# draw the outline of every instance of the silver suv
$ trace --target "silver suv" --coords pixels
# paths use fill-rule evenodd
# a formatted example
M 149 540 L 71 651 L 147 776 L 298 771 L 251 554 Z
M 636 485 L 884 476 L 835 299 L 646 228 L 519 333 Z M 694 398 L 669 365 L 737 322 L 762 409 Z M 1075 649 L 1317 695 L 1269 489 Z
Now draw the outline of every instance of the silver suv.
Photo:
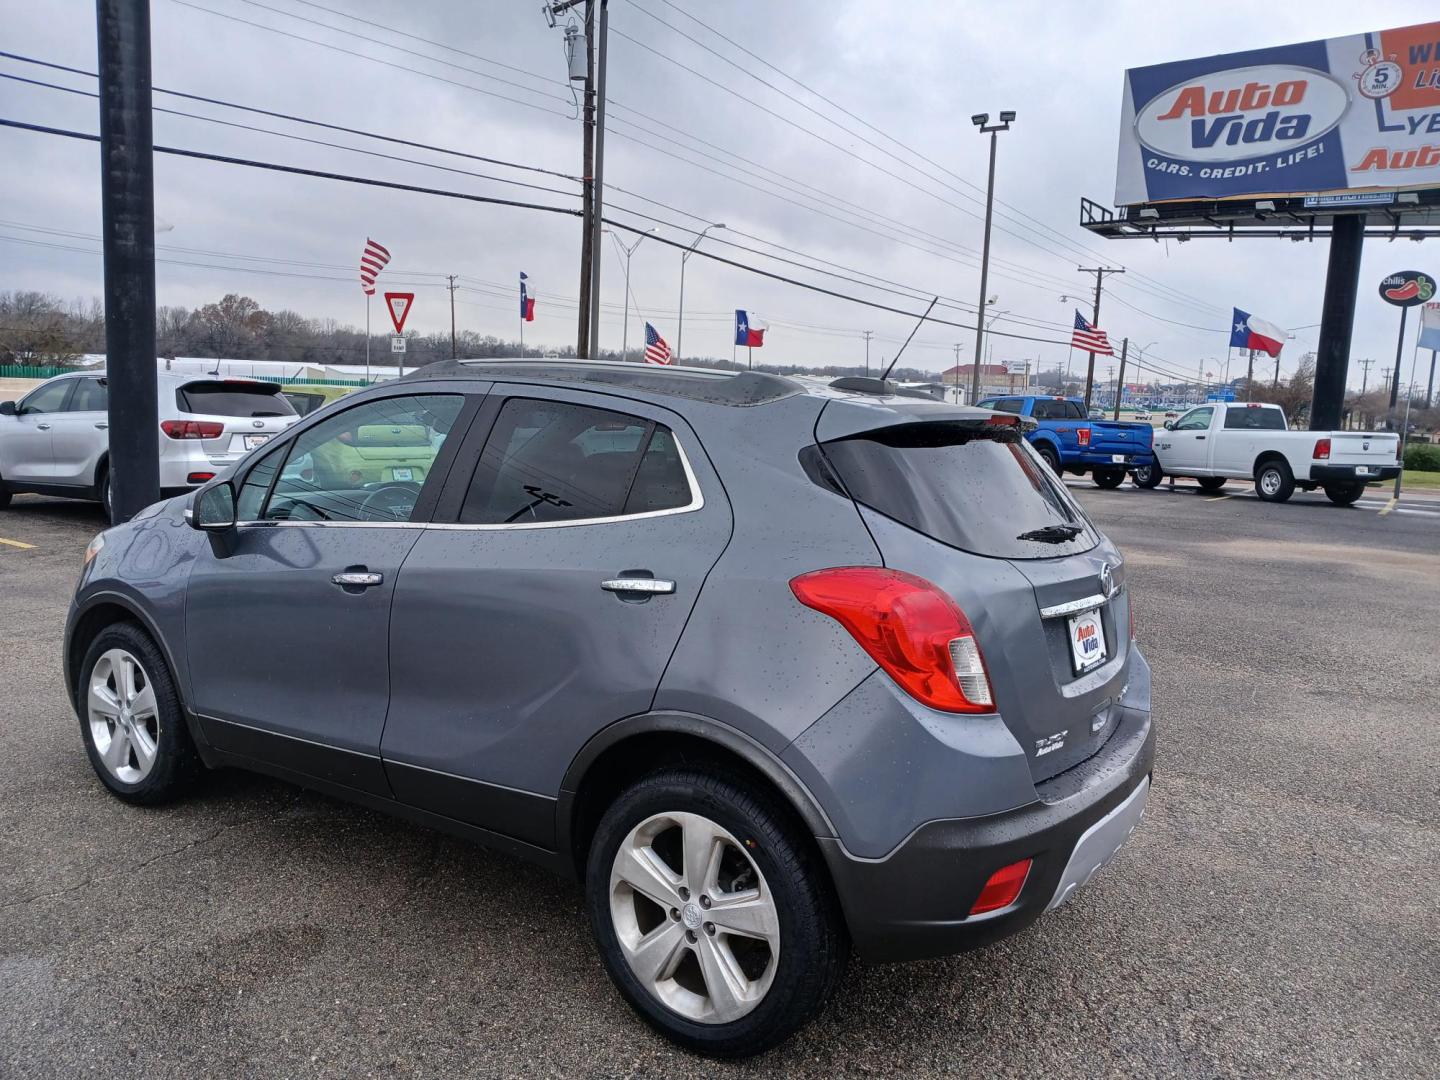
M 103 371 L 62 375 L 44 382 L 19 401 L 0 402 L 0 508 L 7 506 L 13 493 L 27 492 L 100 501 L 109 515 L 108 416 L 108 383 Z M 195 489 L 214 478 L 257 446 L 297 421 L 299 417 L 278 386 L 264 382 L 159 373 L 158 378 L 160 488 L 166 498 Z
M 67 624 L 64 664 L 86 751 L 100 780 L 122 800 L 157 804 L 217 766 L 254 769 L 462 835 L 579 880 L 601 959 L 622 994 L 647 1022 L 685 1046 L 720 1057 L 753 1054 L 788 1036 L 825 1004 L 851 950 L 870 960 L 918 959 L 973 947 L 1017 931 L 1070 898 L 1122 845 L 1145 809 L 1153 754 L 1149 669 L 1134 639 L 1124 561 L 1023 437 L 1026 419 L 907 396 L 880 380 L 817 381 L 603 362 L 441 363 L 318 410 L 195 495 L 158 505 L 92 541 Z

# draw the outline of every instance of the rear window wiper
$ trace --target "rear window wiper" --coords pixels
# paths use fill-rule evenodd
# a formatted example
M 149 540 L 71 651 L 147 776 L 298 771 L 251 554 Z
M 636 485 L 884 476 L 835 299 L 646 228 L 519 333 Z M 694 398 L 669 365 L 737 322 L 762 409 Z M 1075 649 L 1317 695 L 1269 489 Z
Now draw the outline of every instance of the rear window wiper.
M 1016 539 L 1048 543 L 1064 543 L 1073 539 L 1083 531 L 1083 527 L 1075 524 L 1053 524 L 1019 534 Z

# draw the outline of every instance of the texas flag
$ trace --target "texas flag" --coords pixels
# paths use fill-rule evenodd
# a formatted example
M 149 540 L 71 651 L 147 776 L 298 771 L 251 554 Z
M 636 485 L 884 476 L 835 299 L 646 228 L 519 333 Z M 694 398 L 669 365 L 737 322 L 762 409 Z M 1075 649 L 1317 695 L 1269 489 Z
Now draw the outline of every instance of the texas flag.
M 1235 308 L 1229 347 L 1261 350 L 1271 357 L 1279 357 L 1284 342 L 1290 335 L 1274 324 Z
M 751 318 L 745 310 L 737 309 L 735 313 L 735 337 L 734 342 L 737 346 L 760 347 L 764 345 L 763 337 L 767 328 L 764 323 Z
M 534 321 L 534 309 L 535 301 L 533 297 L 529 296 L 527 287 L 528 277 L 525 272 L 520 272 L 519 276 L 520 284 L 520 314 L 522 319 L 527 322 Z

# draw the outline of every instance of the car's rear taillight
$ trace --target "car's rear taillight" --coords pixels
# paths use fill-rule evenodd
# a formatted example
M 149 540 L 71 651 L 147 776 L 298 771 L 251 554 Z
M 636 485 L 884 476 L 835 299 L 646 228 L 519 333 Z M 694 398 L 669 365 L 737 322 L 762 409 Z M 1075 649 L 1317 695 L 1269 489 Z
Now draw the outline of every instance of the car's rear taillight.
M 160 426 L 165 435 L 173 439 L 181 440 L 190 439 L 210 439 L 220 437 L 224 431 L 224 423 L 218 422 L 170 419 L 162 421 Z
M 931 708 L 950 712 L 981 713 L 994 711 L 993 698 L 982 655 L 968 619 L 952 599 L 929 582 L 911 574 L 879 567 L 841 567 L 807 573 L 790 581 L 792 591 L 800 602 L 837 620 L 867 652 L 907 693 Z
M 988 878 L 970 912 L 972 916 L 1008 907 L 1016 901 L 1027 879 L 1033 860 L 1027 858 L 1005 866 L 996 871 Z
M 1078 445 L 1083 447 L 1090 445 L 1091 437 L 1091 430 L 1088 428 L 1079 428 L 1077 432 Z
M 1321 438 L 1316 441 L 1313 454 L 1313 458 L 1317 460 L 1324 460 L 1329 459 L 1331 451 L 1331 440 L 1328 438 Z

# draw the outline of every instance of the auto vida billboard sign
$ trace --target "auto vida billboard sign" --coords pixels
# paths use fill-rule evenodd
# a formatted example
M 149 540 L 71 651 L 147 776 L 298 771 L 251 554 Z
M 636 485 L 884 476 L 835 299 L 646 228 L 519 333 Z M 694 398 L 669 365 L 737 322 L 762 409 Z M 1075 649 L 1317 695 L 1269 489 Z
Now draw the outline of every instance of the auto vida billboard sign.
M 1296 195 L 1440 186 L 1440 21 L 1430 24 L 1133 69 L 1126 71 L 1116 193 L 1117 206 L 1182 199 Z

